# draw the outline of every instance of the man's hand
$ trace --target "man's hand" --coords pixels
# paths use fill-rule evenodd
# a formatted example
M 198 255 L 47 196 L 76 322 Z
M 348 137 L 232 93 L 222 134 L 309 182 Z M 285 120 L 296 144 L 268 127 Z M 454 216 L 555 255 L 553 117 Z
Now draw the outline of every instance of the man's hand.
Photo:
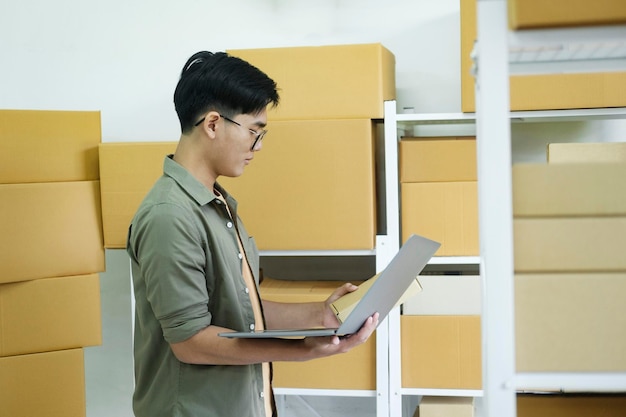
M 323 327 L 328 328 L 336 328 L 341 324 L 337 318 L 331 306 L 332 303 L 340 298 L 344 295 L 354 291 L 358 288 L 355 284 L 347 283 L 333 291 L 333 293 L 328 297 L 324 303 L 325 309 L 323 313 L 322 322 Z
M 310 350 L 312 355 L 311 359 L 323 357 L 341 353 L 345 353 L 357 346 L 365 343 L 375 330 L 378 324 L 379 314 L 375 313 L 374 315 L 368 318 L 358 332 L 347 336 L 315 337 L 308 337 L 304 339 L 304 343 Z

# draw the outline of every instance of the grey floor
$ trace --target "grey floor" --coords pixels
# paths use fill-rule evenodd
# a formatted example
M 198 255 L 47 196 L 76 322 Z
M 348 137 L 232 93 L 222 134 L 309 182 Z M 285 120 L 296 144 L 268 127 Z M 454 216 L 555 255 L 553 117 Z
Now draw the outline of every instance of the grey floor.
M 123 250 L 106 250 L 106 272 L 100 275 L 101 291 L 103 334 L 103 342 L 101 346 L 85 348 L 87 417 L 133 417 L 131 402 L 133 383 L 131 342 L 131 301 L 129 267 L 127 255 Z M 362 417 L 375 417 L 375 398 L 307 397 L 286 396 L 278 399 L 282 409 L 281 417 L 337 417 L 341 416 Z
M 129 268 L 127 255 L 121 250 L 106 250 L 106 272 L 100 274 L 102 311 L 103 341 L 101 346 L 85 348 L 85 353 L 87 412 L 87 417 L 132 417 L 131 399 L 133 387 L 132 356 L 131 347 L 131 308 Z

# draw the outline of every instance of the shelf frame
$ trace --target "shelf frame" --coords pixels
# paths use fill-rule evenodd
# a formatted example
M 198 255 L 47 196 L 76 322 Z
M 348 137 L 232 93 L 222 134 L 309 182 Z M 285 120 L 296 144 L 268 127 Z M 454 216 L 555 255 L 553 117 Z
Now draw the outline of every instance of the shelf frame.
M 504 416 L 515 417 L 516 411 L 514 314 L 512 190 L 511 153 L 511 129 L 509 105 L 509 75 L 508 60 L 502 58 L 508 55 L 507 1 L 479 0 L 477 4 L 477 38 L 481 40 L 477 44 L 476 98 L 477 118 L 477 148 L 479 227 L 481 263 L 480 268 L 483 296 L 482 319 L 482 353 L 483 397 L 482 410 L 486 417 Z M 498 201 L 498 205 L 492 203 Z
M 626 107 L 616 107 L 614 108 L 572 109 L 552 110 L 540 110 L 512 111 L 507 114 L 512 123 L 532 123 L 561 122 L 622 119 L 626 118 Z M 396 123 L 403 126 L 410 125 L 426 125 L 439 124 L 444 125 L 467 124 L 476 124 L 476 113 L 424 113 L 422 114 L 400 114 L 396 115 Z
M 296 388 L 283 388 L 278 387 L 274 388 L 274 395 L 313 396 L 338 397 L 376 397 L 378 393 L 374 390 L 361 390 L 339 389 L 318 389 Z
M 611 25 L 607 26 L 593 26 L 573 28 L 557 28 L 508 31 L 508 49 L 509 70 L 510 74 L 532 74 L 559 73 L 604 72 L 623 71 L 626 67 L 626 25 Z
M 511 147 L 510 123 L 517 120 L 506 110 L 509 106 L 509 73 L 597 72 L 626 70 L 626 25 L 603 27 L 535 30 L 510 32 L 507 27 L 507 0 L 477 0 L 478 40 L 472 55 L 475 61 L 477 120 L 477 150 L 479 177 L 479 223 L 481 242 L 481 274 L 483 285 L 483 315 L 482 319 L 483 359 L 483 384 L 484 394 L 480 409 L 485 417 L 516 417 L 516 391 L 551 392 L 626 392 L 626 372 L 588 373 L 565 372 L 561 373 L 515 373 L 515 338 L 512 249 L 512 216 L 510 204 L 512 189 L 510 178 Z M 616 53 L 608 56 L 581 56 L 553 61 L 542 59 L 532 62 L 522 55 L 524 51 L 541 55 L 545 45 L 556 50 L 578 43 L 583 44 L 582 51 L 592 43 L 616 42 Z M 562 116 L 567 115 L 567 120 L 624 119 L 624 108 L 614 109 L 591 109 L 553 112 L 537 122 L 563 121 Z M 490 206 L 491 201 L 502 201 L 504 196 L 504 206 L 497 214 Z M 523 116 L 518 121 L 526 121 Z
M 393 188 L 393 193 L 386 198 L 387 207 L 396 207 L 391 218 L 388 218 L 387 228 L 393 228 L 396 241 L 400 243 L 400 219 L 398 214 L 400 210 L 399 186 L 398 145 L 399 138 L 398 129 L 402 127 L 418 125 L 476 125 L 476 118 L 474 113 L 397 113 L 396 101 L 386 101 L 385 106 L 385 148 L 386 156 L 393 154 L 393 158 L 385 158 L 385 171 L 387 178 L 386 186 Z M 426 395 L 441 396 L 456 396 L 479 397 L 483 396 L 483 390 L 432 389 L 428 388 L 402 388 L 401 339 L 401 315 L 400 308 L 395 308 L 389 315 L 387 319 L 388 323 L 389 375 L 389 416 L 396 416 L 403 415 L 403 396 L 422 396 Z M 451 266 L 479 265 L 481 259 L 477 256 L 444 256 L 432 258 L 427 265 L 442 265 Z M 384 247 L 383 244 L 376 247 Z
M 403 395 L 422 396 L 441 396 L 464 397 L 483 397 L 483 390 L 461 389 L 445 389 L 423 388 L 402 388 L 401 392 Z

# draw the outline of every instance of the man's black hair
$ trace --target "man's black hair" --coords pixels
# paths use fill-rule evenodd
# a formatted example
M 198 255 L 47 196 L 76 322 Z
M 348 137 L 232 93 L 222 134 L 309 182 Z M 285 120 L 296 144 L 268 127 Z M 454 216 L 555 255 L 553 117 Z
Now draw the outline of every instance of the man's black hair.
M 206 51 L 196 53 L 190 57 L 183 67 L 174 95 L 174 102 L 183 134 L 189 132 L 202 115 L 213 109 L 230 118 L 238 114 L 252 114 L 264 110 L 268 105 L 277 106 L 279 102 L 279 96 L 275 82 L 259 69 L 238 57 L 231 56 L 223 52 L 214 53 Z

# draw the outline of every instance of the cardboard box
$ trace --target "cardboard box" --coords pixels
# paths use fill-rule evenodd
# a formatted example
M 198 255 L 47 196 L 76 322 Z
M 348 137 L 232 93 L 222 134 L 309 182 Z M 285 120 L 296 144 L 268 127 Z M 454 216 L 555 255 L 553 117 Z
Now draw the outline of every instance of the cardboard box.
M 403 388 L 476 389 L 480 389 L 482 385 L 481 374 L 481 345 L 480 316 L 413 316 L 401 315 L 401 342 L 402 384 Z
M 270 301 L 281 302 L 316 302 L 324 300 L 336 289 L 346 283 L 342 281 L 298 281 L 274 279 L 265 276 L 260 286 L 260 293 L 263 299 Z M 361 282 L 355 282 L 356 286 Z
M 552 143 L 548 145 L 548 163 L 554 163 L 621 163 L 626 162 L 626 143 L 622 142 L 601 142 L 599 143 Z
M 516 361 L 518 372 L 553 372 L 566 371 L 581 372 L 626 371 L 626 306 L 623 295 L 626 291 L 626 273 L 588 273 L 515 274 Z
M 402 238 L 404 242 L 413 233 L 424 236 L 441 243 L 441 248 L 437 251 L 436 256 L 475 256 L 479 254 L 478 233 L 478 218 L 477 181 L 467 182 L 409 183 L 401 183 L 401 206 Z
M 619 217 L 549 218 L 520 218 L 514 219 L 514 267 L 516 272 L 564 272 L 568 271 L 591 272 L 626 271 L 626 257 L 623 252 L 626 247 L 626 216 Z
M 606 73 L 578 73 L 535 75 L 515 75 L 510 77 L 510 109 L 515 111 L 522 110 L 537 110 L 560 109 L 618 107 L 626 106 L 626 72 L 608 72 Z M 462 112 L 475 112 L 475 101 L 474 78 L 471 73 L 472 61 L 470 55 L 477 37 L 476 14 L 476 0 L 461 0 L 461 72 Z M 547 7 L 550 2 L 545 2 Z
M 263 150 L 255 154 L 255 158 L 240 178 L 221 177 L 217 180 L 239 201 L 239 213 L 249 233 L 255 237 L 258 247 L 262 250 L 369 250 L 374 248 L 376 232 L 376 200 L 374 138 L 372 121 L 368 119 L 338 120 L 275 121 L 268 124 L 269 133 L 263 143 Z
M 101 217 L 99 181 L 17 184 L 0 185 L 0 283 L 14 282 L 51 277 L 88 274 L 103 271 L 105 267 Z
M 281 99 L 280 105 L 268 113 L 269 120 L 295 120 L 356 118 L 379 119 L 384 117 L 384 100 L 394 100 L 396 96 L 395 77 L 395 57 L 389 50 L 379 44 L 360 44 L 358 45 L 342 45 L 231 50 L 228 53 L 246 60 L 263 71 L 277 83 Z
M 402 306 L 402 313 L 406 315 L 480 315 L 482 310 L 481 279 L 479 275 L 420 275 L 419 280 L 422 286 L 423 290 L 407 300 Z
M 418 408 L 413 417 L 474 417 L 474 400 L 470 397 L 462 397 L 424 396 L 420 401 Z
M 99 150 L 103 226 L 104 230 L 104 244 L 106 248 L 125 248 L 129 225 L 135 213 L 141 202 L 155 182 L 163 173 L 164 158 L 169 154 L 173 154 L 178 142 L 139 142 L 137 143 L 105 143 L 100 145 Z
M 268 127 L 270 132 L 264 140 L 262 151 L 255 154 L 255 159 L 240 178 L 219 177 L 218 182 L 239 201 L 239 213 L 247 229 L 255 238 L 260 250 L 310 250 L 373 249 L 376 235 L 374 149 L 373 127 L 371 120 L 348 120 L 284 121 L 271 122 Z M 118 143 L 100 145 L 100 156 L 105 244 L 106 248 L 125 248 L 128 227 L 137 208 L 156 180 L 161 176 L 164 156 L 175 151 L 175 142 L 160 143 Z
M 367 390 L 376 390 L 376 334 L 373 334 L 366 343 L 358 346 L 347 353 L 303 362 L 273 362 L 274 375 L 273 384 L 274 388 L 326 389 Z
M 587 417 L 594 416 L 619 417 L 623 416 L 626 409 L 626 395 L 622 394 L 581 394 L 517 394 L 517 417 Z
M 52 417 L 86 417 L 86 401 L 83 350 L 79 349 L 68 350 L 7 357 L 0 357 L 0 416 L 23 417 L 41 416 Z
M 512 171 L 513 191 L 513 212 L 515 217 L 587 216 L 613 216 L 626 215 L 626 163 L 606 163 L 550 164 L 515 164 Z
M 318 359 L 306 362 L 274 362 L 274 388 L 334 389 L 369 390 L 376 390 L 376 339 L 374 334 L 368 341 L 345 354 Z M 260 287 L 261 298 L 271 301 L 282 302 L 317 302 L 326 300 L 331 293 L 343 283 L 335 281 L 287 281 L 265 278 Z
M 598 25 L 626 23 L 626 10 L 623 0 L 597 0 L 593 2 L 586 0 L 552 0 L 548 2 L 544 0 L 508 0 L 509 27 L 514 30 L 522 29 L 573 26 Z
M 97 147 L 101 140 L 100 112 L 13 110 L 0 110 L 0 184 L 50 182 L 85 181 L 99 179 Z
M 331 307 L 335 313 L 340 322 L 343 323 L 359 302 L 364 295 L 368 292 L 371 287 L 378 278 L 380 274 L 377 274 L 359 285 L 358 289 L 341 297 L 337 300 L 331 303 Z M 417 276 L 415 278 L 404 293 L 397 302 L 394 307 L 397 307 L 403 304 L 404 302 L 422 291 L 422 287 Z
M 69 349 L 102 344 L 99 274 L 90 275 L 41 279 L 24 282 L 4 284 L 0 284 L 0 357 Z
M 476 156 L 476 142 L 474 137 L 459 137 L 457 138 L 403 138 L 400 142 L 400 182 L 440 182 L 477 181 Z

